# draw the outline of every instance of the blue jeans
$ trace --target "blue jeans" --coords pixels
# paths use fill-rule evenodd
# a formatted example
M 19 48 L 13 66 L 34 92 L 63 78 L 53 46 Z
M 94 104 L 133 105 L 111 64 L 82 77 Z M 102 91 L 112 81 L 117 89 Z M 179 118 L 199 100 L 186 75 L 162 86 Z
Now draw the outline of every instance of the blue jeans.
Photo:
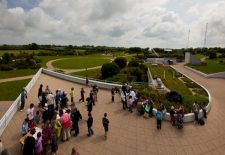
M 92 127 L 88 127 L 88 135 L 93 135 L 94 133 Z

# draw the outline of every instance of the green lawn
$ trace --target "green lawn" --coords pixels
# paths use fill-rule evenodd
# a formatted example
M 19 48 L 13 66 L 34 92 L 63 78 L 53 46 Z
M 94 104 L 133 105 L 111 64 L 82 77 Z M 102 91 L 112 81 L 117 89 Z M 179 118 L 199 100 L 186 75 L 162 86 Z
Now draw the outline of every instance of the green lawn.
M 207 65 L 191 65 L 189 64 L 188 66 L 198 70 L 205 73 L 210 74 L 220 72 L 225 72 L 225 63 L 221 64 L 221 63 L 218 62 L 221 60 L 223 60 L 225 62 L 225 59 L 221 58 L 216 58 L 218 59 L 208 59 L 207 61 Z
M 1 91 L 0 100 L 3 101 L 8 101 L 15 100 L 20 93 L 23 87 L 24 87 L 28 84 L 31 79 L 27 79 L 25 80 L 21 80 L 9 82 L 0 83 L 0 93 Z
M 159 65 L 155 67 L 150 64 L 148 66 L 151 72 L 153 77 L 157 77 L 161 78 L 161 79 L 163 83 L 168 89 L 176 91 L 180 93 L 181 94 L 189 95 L 193 94 L 191 92 L 185 84 L 177 78 L 173 78 L 173 72 L 174 70 L 172 68 L 168 67 L 164 67 Z M 165 69 L 166 76 L 165 80 L 164 78 L 164 71 Z
M 25 76 L 31 75 L 35 74 L 38 70 L 39 69 L 22 69 L 18 70 L 4 71 L 0 71 L 0 79 L 11 78 Z
M 86 56 L 79 56 L 62 60 L 60 60 L 53 62 L 53 66 L 57 68 L 64 69 L 76 69 L 87 68 L 99 66 L 107 62 L 110 62 L 110 59 L 108 59 L 101 55 L 90 55 Z
M 38 56 L 39 59 L 41 59 L 41 66 L 46 68 L 47 67 L 46 64 L 48 61 L 56 59 L 66 58 L 77 57 L 75 56 Z
M 197 54 L 193 56 L 199 59 L 203 59 L 201 58 L 208 57 L 202 54 Z
M 99 78 L 99 77 L 101 74 L 101 68 L 97 69 L 95 69 L 84 71 L 77 72 L 71 73 L 71 75 L 76 76 L 82 77 L 86 77 L 87 76 L 89 78 L 95 78 L 93 79 Z

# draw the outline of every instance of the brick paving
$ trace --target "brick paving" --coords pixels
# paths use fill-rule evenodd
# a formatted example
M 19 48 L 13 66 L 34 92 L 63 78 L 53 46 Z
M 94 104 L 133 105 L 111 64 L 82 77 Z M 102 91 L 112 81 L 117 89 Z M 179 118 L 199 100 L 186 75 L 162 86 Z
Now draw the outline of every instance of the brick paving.
M 184 68 L 180 65 L 177 65 L 176 68 L 189 76 L 207 88 L 210 92 L 212 96 L 212 108 L 206 121 L 205 126 L 200 126 L 193 123 L 185 123 L 183 129 L 179 130 L 171 126 L 170 122 L 163 121 L 162 126 L 162 130 L 158 131 L 156 128 L 156 119 L 140 116 L 135 112 L 131 114 L 127 111 L 122 110 L 122 106 L 120 102 L 120 97 L 118 94 L 115 99 L 115 103 L 111 103 L 111 95 L 110 91 L 100 89 L 97 104 L 93 110 L 94 125 L 93 127 L 95 135 L 90 138 L 86 136 L 87 132 L 86 124 L 87 112 L 84 103 L 78 103 L 78 107 L 83 115 L 83 119 L 80 123 L 80 135 L 77 137 L 73 137 L 67 142 L 59 144 L 58 155 L 69 155 L 73 146 L 77 147 L 81 155 L 122 155 L 126 154 L 129 155 L 166 154 L 178 155 L 183 154 L 225 154 L 225 124 L 222 123 L 225 116 L 225 94 L 225 79 L 206 79 Z M 20 130 L 22 122 L 25 116 L 25 112 L 17 112 L 7 128 L 4 132 L 1 138 L 6 148 L 10 150 L 13 155 L 17 155 L 21 154 L 20 145 L 18 141 L 20 137 Z M 58 79 L 42 74 L 29 94 L 26 108 L 26 110 L 31 102 L 37 104 L 37 94 L 38 88 L 41 83 L 45 86 L 48 84 L 52 90 L 60 88 L 69 92 L 71 87 L 74 87 L 76 91 L 76 100 L 79 100 L 79 91 L 82 85 L 76 84 Z M 101 121 L 104 112 L 107 112 L 110 122 L 110 128 L 107 140 L 104 140 L 104 133 Z M 90 89 L 84 86 L 87 96 Z
M 2 118 L 2 117 L 9 108 L 13 102 L 14 101 L 0 101 L 0 118 Z

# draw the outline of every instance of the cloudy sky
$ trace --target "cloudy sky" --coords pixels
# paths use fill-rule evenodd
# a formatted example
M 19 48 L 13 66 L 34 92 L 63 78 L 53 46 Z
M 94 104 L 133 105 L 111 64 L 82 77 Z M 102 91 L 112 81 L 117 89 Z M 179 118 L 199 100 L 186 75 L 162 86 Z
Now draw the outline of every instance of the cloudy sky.
M 95 45 L 118 46 L 132 47 L 136 46 L 147 47 L 159 47 L 180 48 L 187 47 L 188 33 L 190 28 L 190 40 L 189 47 L 202 47 L 204 42 L 204 35 L 206 27 L 206 23 L 208 23 L 208 28 L 206 46 L 225 46 L 225 0 L 0 0 L 0 44 L 25 44 L 35 42 L 39 44 L 50 44 Z

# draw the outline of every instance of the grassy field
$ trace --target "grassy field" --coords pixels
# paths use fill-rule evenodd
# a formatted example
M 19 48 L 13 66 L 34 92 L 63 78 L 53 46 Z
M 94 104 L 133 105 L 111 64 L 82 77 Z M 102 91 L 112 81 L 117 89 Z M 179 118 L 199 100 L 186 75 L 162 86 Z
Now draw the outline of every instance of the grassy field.
M 38 56 L 39 59 L 41 59 L 41 66 L 45 68 L 47 67 L 46 64 L 47 62 L 52 60 L 66 58 L 77 57 L 75 56 Z
M 27 85 L 31 79 L 27 79 L 25 80 L 21 80 L 9 82 L 0 83 L 0 93 L 1 91 L 0 100 L 2 101 L 6 101 L 15 100 L 16 98 L 20 93 L 23 87 Z
M 110 62 L 110 59 L 108 59 L 101 55 L 89 55 L 87 56 L 79 56 L 62 60 L 60 60 L 53 62 L 53 66 L 57 68 L 64 69 L 75 69 L 86 68 L 95 67 L 103 64 L 107 62 Z
M 82 77 L 86 77 L 87 76 L 89 78 L 95 78 L 93 79 L 99 78 L 99 77 L 101 74 L 101 68 L 97 69 L 95 69 L 84 71 L 77 72 L 71 73 L 71 75 L 76 76 Z
M 225 63 L 222 64 L 221 62 L 220 64 L 220 60 L 223 60 L 225 62 L 225 59 L 219 58 L 215 59 L 208 59 L 207 61 L 207 65 L 191 65 L 189 64 L 188 66 L 198 70 L 205 73 L 210 74 L 220 72 L 224 72 L 225 70 Z
M 18 70 L 4 71 L 0 71 L 0 79 L 11 78 L 23 76 L 26 76 L 35 74 L 38 70 L 39 69 L 22 69 Z
M 199 59 L 203 59 L 201 58 L 208 57 L 206 56 L 201 54 L 197 54 L 193 56 L 197 58 Z
M 153 77 L 157 77 L 161 78 L 161 79 L 164 84 L 168 89 L 176 91 L 180 93 L 181 94 L 189 95 L 193 94 L 191 92 L 184 83 L 177 78 L 173 78 L 173 72 L 174 70 L 172 68 L 168 67 L 163 67 L 159 65 L 155 67 L 150 64 L 148 66 L 151 72 Z M 165 80 L 164 78 L 164 71 L 165 69 L 166 76 Z

